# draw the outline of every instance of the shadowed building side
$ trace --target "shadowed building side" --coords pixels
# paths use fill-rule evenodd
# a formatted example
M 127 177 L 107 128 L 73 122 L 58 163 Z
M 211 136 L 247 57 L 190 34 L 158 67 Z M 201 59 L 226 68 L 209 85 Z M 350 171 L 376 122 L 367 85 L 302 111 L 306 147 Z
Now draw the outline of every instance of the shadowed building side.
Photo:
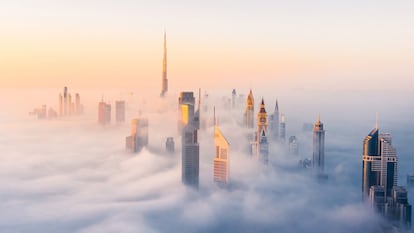
M 272 137 L 275 141 L 279 140 L 279 125 L 280 123 L 279 118 L 279 114 L 278 101 L 276 100 L 274 112 L 271 116 L 271 127 Z
M 378 146 L 379 138 L 379 132 L 378 128 L 375 128 L 366 136 L 363 142 L 363 153 L 362 158 L 363 156 L 362 169 L 362 185 L 363 199 L 366 199 L 369 195 L 370 190 L 371 186 L 376 186 L 380 185 L 381 158 L 379 152 L 379 144 Z
M 197 137 L 197 130 L 192 124 L 188 124 L 183 128 L 182 135 L 182 180 L 183 184 L 196 188 L 198 188 L 199 182 L 199 145 Z

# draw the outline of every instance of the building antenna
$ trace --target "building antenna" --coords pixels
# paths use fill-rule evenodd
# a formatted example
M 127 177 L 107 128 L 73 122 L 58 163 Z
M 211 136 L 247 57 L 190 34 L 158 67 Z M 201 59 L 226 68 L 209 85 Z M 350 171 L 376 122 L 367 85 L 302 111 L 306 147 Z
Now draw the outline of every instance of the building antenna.
M 376 112 L 376 119 L 375 128 L 378 129 L 378 112 Z

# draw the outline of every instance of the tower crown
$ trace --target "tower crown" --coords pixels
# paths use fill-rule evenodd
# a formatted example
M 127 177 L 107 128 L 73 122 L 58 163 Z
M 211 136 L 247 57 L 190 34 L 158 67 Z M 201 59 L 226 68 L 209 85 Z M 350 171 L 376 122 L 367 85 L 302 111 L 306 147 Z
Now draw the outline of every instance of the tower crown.
M 260 113 L 266 113 L 264 101 L 263 97 L 260 105 Z
M 254 104 L 254 99 L 253 94 L 251 88 L 248 96 L 247 99 L 247 105 L 253 106 Z
M 323 130 L 323 124 L 320 119 L 320 115 L 318 115 L 318 119 L 315 123 L 314 127 L 314 131 Z

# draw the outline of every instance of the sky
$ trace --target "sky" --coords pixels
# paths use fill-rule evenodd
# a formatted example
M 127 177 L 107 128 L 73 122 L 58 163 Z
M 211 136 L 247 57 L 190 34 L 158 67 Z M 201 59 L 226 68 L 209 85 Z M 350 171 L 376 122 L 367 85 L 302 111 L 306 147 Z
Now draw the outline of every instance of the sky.
M 211 88 L 240 86 L 257 88 L 259 83 L 288 87 L 312 88 L 373 89 L 412 89 L 414 50 L 413 40 L 414 6 L 413 1 L 356 1 L 336 2 L 320 0 L 316 1 L 173 1 L 80 1 L 20 0 L 20 1 L 0 1 L 1 35 L 0 81 L 1 87 L 60 87 L 64 85 L 89 88 L 135 87 L 139 89 L 159 88 L 161 79 L 163 32 L 167 30 L 168 64 L 168 76 L 170 80 L 170 90 L 195 89 L 199 86 Z

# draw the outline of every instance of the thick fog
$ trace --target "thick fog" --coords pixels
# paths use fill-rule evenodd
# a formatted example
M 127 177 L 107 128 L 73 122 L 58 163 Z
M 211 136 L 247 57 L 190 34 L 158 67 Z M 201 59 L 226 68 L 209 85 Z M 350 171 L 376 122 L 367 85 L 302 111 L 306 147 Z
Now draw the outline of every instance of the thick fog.
M 260 98 L 264 98 L 268 115 L 272 114 L 277 98 L 280 112 L 286 115 L 286 137 L 296 135 L 300 144 L 299 155 L 289 155 L 286 147 L 274 143 L 270 144 L 269 166 L 264 165 L 247 154 L 245 133 L 249 132 L 239 125 L 243 117 L 245 97 L 241 97 L 235 109 L 230 109 L 231 90 L 202 90 L 201 106 L 208 105 L 208 112 L 201 111 L 201 119 L 212 118 L 214 105 L 220 128 L 230 143 L 230 184 L 228 188 L 220 188 L 214 183 L 212 174 L 214 153 L 213 130 L 211 126 L 199 131 L 200 151 L 200 186 L 197 191 L 181 184 L 181 165 L 180 136 L 177 132 L 178 91 L 160 100 L 157 90 L 140 91 L 120 90 L 78 90 L 69 86 L 70 93 L 79 92 L 85 108 L 84 115 L 50 120 L 40 120 L 28 114 L 32 109 L 45 104 L 56 109 L 60 89 L 28 90 L 5 89 L 0 93 L 2 110 L 0 119 L 0 232 L 227 232 L 377 232 L 383 221 L 365 204 L 361 202 L 362 140 L 375 125 L 375 114 L 379 113 L 379 127 L 381 132 L 391 132 L 399 160 L 399 185 L 405 185 L 405 175 L 414 171 L 411 145 L 414 141 L 412 121 L 414 114 L 409 102 L 414 96 L 408 92 L 385 92 L 353 90 L 344 91 L 307 89 L 289 89 L 285 90 L 253 89 L 256 114 Z M 312 132 L 301 130 L 304 123 L 314 124 L 319 113 L 325 129 L 325 170 L 329 177 L 326 182 L 319 182 L 313 177 L 311 169 L 299 168 L 299 160 L 312 157 Z M 136 154 L 125 151 L 125 138 L 130 132 L 130 119 L 142 116 L 149 118 L 149 146 Z M 102 99 L 112 104 L 112 123 L 104 127 L 97 123 L 97 103 Z M 127 103 L 126 124 L 114 124 L 114 101 L 123 98 Z M 174 137 L 176 151 L 173 156 L 165 152 L 165 141 L 167 137 Z M 247 95 L 249 90 L 236 90 L 238 94 Z M 411 204 L 414 190 L 409 193 Z M 209 98 L 203 97 L 206 91 Z

